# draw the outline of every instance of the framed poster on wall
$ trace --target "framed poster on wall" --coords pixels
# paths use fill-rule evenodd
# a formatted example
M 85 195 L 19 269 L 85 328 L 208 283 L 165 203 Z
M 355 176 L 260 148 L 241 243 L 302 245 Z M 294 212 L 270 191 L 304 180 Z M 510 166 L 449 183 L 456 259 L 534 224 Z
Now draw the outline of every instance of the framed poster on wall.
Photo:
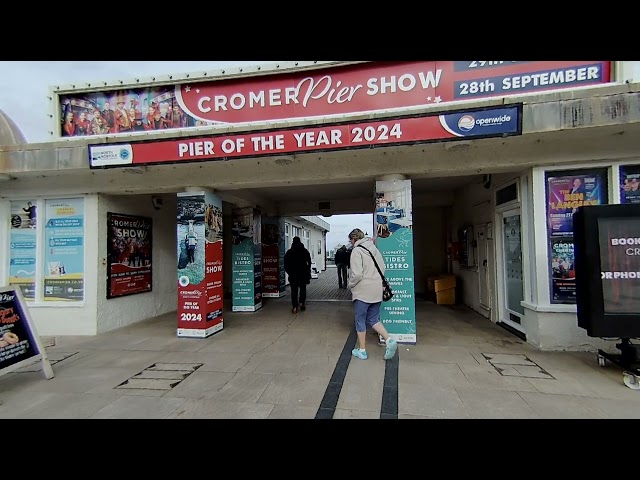
M 152 291 L 152 218 L 107 212 L 107 219 L 108 227 L 107 232 L 107 299 Z
M 620 204 L 636 204 L 640 203 L 640 165 L 624 165 L 619 168 L 620 184 Z
M 606 168 L 591 169 L 567 170 L 546 172 L 545 178 L 546 188 L 546 200 L 548 263 L 550 282 L 550 303 L 555 304 L 576 304 L 576 284 L 574 262 L 573 217 L 579 207 L 589 205 L 602 205 L 608 203 L 608 176 Z

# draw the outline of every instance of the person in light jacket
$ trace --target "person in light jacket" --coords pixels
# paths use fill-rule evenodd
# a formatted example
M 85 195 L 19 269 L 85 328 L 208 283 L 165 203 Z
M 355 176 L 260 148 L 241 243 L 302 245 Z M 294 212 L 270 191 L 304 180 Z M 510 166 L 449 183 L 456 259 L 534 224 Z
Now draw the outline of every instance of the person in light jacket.
M 385 271 L 384 258 L 373 242 L 372 238 L 366 238 L 364 232 L 356 228 L 349 233 L 349 240 L 353 246 L 350 262 L 350 273 L 347 287 L 351 290 L 355 313 L 355 328 L 357 333 L 359 348 L 352 349 L 352 355 L 365 361 L 368 357 L 366 349 L 366 332 L 367 326 L 371 327 L 374 331 L 385 339 L 386 349 L 384 356 L 385 360 L 392 359 L 397 350 L 397 342 L 389 336 L 388 332 L 380 321 L 380 311 L 383 295 L 383 285 L 381 276 L 374 263 L 372 256 L 374 257 L 383 275 Z

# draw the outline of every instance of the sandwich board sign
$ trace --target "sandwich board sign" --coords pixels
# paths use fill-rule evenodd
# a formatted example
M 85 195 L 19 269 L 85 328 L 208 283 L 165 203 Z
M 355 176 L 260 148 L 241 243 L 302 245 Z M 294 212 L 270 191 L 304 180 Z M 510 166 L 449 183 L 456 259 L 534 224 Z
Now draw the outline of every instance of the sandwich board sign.
M 0 375 L 14 371 L 22 367 L 41 361 L 43 371 L 47 379 L 53 378 L 54 374 L 44 348 L 35 328 L 19 286 L 0 286 Z

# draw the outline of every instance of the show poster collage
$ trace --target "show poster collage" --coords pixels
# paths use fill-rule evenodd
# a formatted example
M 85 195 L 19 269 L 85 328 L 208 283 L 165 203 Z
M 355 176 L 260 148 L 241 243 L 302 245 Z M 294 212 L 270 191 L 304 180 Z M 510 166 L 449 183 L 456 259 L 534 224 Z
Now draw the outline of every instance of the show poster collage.
M 263 306 L 262 297 L 262 229 L 261 214 L 259 210 L 250 207 L 233 210 L 233 222 L 232 233 L 232 312 L 253 312 L 258 310 Z
M 71 137 L 140 132 L 191 127 L 206 126 L 214 123 L 193 118 L 182 109 L 175 97 L 175 87 L 171 85 L 157 87 L 90 93 L 79 96 L 64 96 L 60 98 L 61 112 L 60 132 L 62 137 Z
M 265 298 L 278 298 L 284 296 L 286 292 L 285 273 L 284 269 L 285 231 L 284 219 L 277 217 L 264 217 L 262 220 L 262 243 L 263 271 L 262 286 L 263 290 L 262 295 Z
M 394 293 L 393 298 L 387 302 L 383 302 L 380 314 L 382 321 L 392 338 L 401 343 L 415 344 L 417 340 L 416 333 L 415 299 L 414 292 L 414 267 L 412 221 L 412 198 L 411 179 L 400 181 L 376 181 L 376 187 L 375 238 L 377 247 L 384 257 L 386 270 L 385 275 Z
M 109 251 L 108 260 L 108 270 L 107 299 L 152 291 L 152 218 L 107 212 L 107 218 L 108 227 L 107 238 Z
M 178 336 L 204 338 L 223 329 L 223 231 L 222 200 L 210 191 L 200 192 L 179 192 L 177 200 L 177 254 L 178 262 L 177 269 L 178 291 Z
M 551 282 L 550 291 L 550 301 L 554 304 L 576 304 L 576 291 L 574 261 L 573 215 L 579 207 L 589 205 L 600 205 L 608 203 L 607 173 L 605 169 L 594 169 L 569 172 L 548 172 L 546 180 L 547 204 L 547 231 L 549 246 Z

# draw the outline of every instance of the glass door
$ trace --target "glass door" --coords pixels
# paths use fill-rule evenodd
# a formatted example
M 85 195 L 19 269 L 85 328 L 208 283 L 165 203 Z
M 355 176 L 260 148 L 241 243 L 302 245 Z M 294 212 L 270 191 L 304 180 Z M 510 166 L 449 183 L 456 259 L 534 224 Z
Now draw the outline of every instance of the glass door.
M 520 209 L 505 211 L 502 215 L 502 246 L 504 289 L 504 299 L 502 313 L 500 320 L 520 331 L 524 332 L 521 322 L 524 312 L 524 307 L 520 304 L 524 299 L 524 292 L 522 254 L 521 231 L 521 214 Z

